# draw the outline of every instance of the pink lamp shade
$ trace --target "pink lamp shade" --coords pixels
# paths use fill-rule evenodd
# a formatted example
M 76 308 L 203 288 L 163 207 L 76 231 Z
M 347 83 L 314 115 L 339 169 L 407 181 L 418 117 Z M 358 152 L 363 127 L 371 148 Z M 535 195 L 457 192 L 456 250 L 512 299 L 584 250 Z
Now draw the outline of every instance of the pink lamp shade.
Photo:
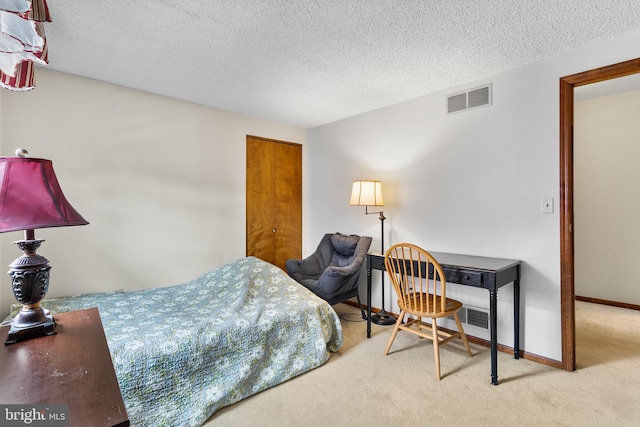
M 19 157 L 0 157 L 0 233 L 5 232 L 43 228 L 83 225 L 89 224 L 70 204 L 65 197 L 58 183 L 51 161 L 46 159 Z

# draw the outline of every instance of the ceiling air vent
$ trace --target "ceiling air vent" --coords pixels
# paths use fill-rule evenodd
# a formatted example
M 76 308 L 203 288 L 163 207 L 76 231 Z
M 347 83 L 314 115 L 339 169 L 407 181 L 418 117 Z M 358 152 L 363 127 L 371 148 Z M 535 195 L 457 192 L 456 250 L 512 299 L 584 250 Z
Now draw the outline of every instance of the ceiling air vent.
M 491 105 L 492 93 L 492 84 L 488 84 L 483 86 L 479 87 L 463 92 L 450 95 L 447 96 L 447 104 L 446 106 L 448 114 L 482 107 Z

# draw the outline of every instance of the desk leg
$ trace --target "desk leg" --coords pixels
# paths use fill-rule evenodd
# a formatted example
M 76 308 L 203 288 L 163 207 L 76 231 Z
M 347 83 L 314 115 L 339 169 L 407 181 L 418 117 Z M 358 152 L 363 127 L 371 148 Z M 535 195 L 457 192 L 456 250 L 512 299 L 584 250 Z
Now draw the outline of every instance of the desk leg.
M 520 310 L 520 286 L 519 279 L 517 279 L 513 282 L 514 284 L 514 359 L 520 359 L 519 338 L 519 332 Z
M 490 341 L 491 363 L 491 383 L 494 385 L 498 385 L 497 362 L 497 290 L 495 291 L 490 291 Z
M 371 297 L 372 277 L 372 273 L 371 268 L 367 268 L 367 338 L 370 338 L 371 334 Z

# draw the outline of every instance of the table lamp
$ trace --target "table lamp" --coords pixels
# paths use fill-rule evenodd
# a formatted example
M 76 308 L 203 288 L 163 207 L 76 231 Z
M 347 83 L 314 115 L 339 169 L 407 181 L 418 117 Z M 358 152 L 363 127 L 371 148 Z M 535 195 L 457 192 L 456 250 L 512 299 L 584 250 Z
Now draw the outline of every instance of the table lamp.
M 374 212 L 368 212 L 368 206 L 384 206 L 382 195 L 381 181 L 372 180 L 365 180 L 361 181 L 354 181 L 352 187 L 351 199 L 349 204 L 353 206 L 365 206 L 365 214 L 379 214 L 381 226 L 381 254 L 384 255 L 384 221 L 386 218 L 382 211 Z M 385 311 L 384 272 L 381 279 L 382 295 L 382 307 L 380 311 L 371 315 L 371 322 L 381 325 L 390 325 L 395 324 L 397 318 Z
M 50 160 L 25 157 L 29 154 L 23 148 L 16 151 L 17 157 L 0 157 L 0 233 L 24 230 L 25 239 L 14 242 L 24 253 L 11 264 L 8 273 L 11 277 L 13 293 L 17 301 L 22 304 L 21 310 L 11 321 L 11 327 L 5 344 L 10 344 L 55 333 L 55 322 L 52 316 L 39 305 L 48 291 L 50 266 L 47 259 L 36 252 L 44 240 L 35 239 L 34 229 L 43 228 L 84 225 L 89 224 L 67 201 L 60 187 Z

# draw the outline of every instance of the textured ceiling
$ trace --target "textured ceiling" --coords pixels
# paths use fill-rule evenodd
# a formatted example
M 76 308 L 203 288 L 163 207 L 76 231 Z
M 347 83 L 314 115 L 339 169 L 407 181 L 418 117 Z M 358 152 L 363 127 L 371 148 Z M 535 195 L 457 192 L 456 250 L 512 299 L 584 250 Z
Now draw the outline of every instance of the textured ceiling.
M 640 31 L 640 0 L 466 0 L 172 0 L 54 0 L 48 2 L 54 22 L 45 26 L 51 61 L 48 68 L 189 101 L 225 110 L 310 128 L 535 62 L 573 50 Z

